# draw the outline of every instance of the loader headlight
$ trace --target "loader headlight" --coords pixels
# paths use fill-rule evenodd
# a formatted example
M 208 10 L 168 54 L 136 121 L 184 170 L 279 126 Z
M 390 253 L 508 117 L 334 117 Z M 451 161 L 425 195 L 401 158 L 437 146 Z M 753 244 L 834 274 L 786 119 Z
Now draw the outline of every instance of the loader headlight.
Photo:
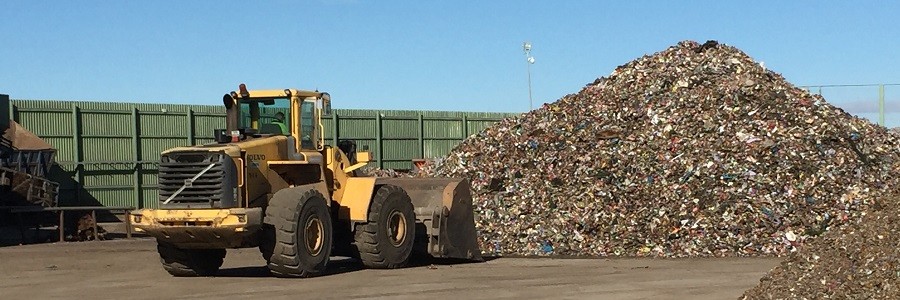
M 240 215 L 237 215 L 238 221 L 242 223 L 246 222 L 246 215 L 242 214 L 238 214 Z

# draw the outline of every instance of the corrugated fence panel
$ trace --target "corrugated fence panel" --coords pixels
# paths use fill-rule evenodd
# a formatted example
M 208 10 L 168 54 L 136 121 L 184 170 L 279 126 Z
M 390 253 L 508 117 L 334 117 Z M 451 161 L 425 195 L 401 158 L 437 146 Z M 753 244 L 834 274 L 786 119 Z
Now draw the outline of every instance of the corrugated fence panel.
M 149 186 L 153 186 L 157 185 L 158 181 L 157 174 L 158 176 L 158 169 L 157 165 L 143 164 L 141 172 L 141 181 L 145 187 Z
M 425 146 L 424 153 L 426 158 L 435 158 L 442 157 L 446 155 L 457 145 L 462 141 L 460 140 L 427 140 L 424 142 Z
M 426 139 L 462 139 L 463 134 L 462 129 L 462 124 L 461 120 L 426 120 L 424 122 L 424 135 Z
M 185 139 L 189 136 L 190 124 L 186 114 L 179 113 L 161 114 L 153 114 L 141 113 L 139 117 L 140 119 L 140 135 L 143 137 L 184 137 Z
M 329 117 L 324 117 L 322 121 L 322 122 L 324 129 L 323 135 L 326 140 L 326 145 L 331 145 L 331 140 L 333 137 L 333 132 L 334 124 L 333 120 Z
M 132 169 L 133 165 L 125 164 L 117 164 L 113 166 L 107 165 L 96 167 L 89 164 L 85 167 L 84 174 L 84 186 L 87 187 L 128 186 L 132 186 L 134 181 L 134 175 Z
M 84 161 L 89 162 L 112 161 L 129 161 L 134 160 L 133 151 L 133 146 L 132 137 L 85 137 L 81 139 L 83 152 Z
M 132 134 L 132 129 L 134 125 L 130 112 L 108 113 L 104 113 L 85 111 L 81 111 L 80 115 L 81 121 L 81 134 L 85 136 L 121 136 L 130 137 Z
M 214 130 L 225 128 L 225 119 L 224 114 L 220 116 L 198 115 L 194 115 L 194 135 L 197 140 L 196 144 L 201 144 L 214 141 Z
M 143 192 L 142 196 L 144 200 L 142 207 L 149 208 L 158 208 L 158 190 L 155 188 L 145 188 L 141 190 Z
M 339 119 L 339 133 L 342 138 L 374 138 L 376 129 L 376 121 L 374 117 L 369 119 Z
M 418 156 L 418 140 L 395 140 L 385 139 L 382 143 L 385 155 L 384 160 L 404 160 L 409 163 L 414 158 Z
M 31 108 L 26 111 L 19 111 L 18 116 L 18 122 L 30 131 L 42 138 L 46 142 L 54 146 L 57 150 L 55 161 L 75 161 L 74 153 L 73 134 L 72 127 L 73 123 L 71 111 L 60 111 L 42 112 L 35 108 Z
M 45 112 L 32 110 L 20 111 L 18 115 L 19 118 L 18 123 L 25 127 L 30 131 L 40 136 L 72 136 L 72 125 L 73 123 L 71 111 L 55 112 Z
M 418 121 L 414 119 L 415 120 L 398 120 L 389 119 L 381 121 L 383 122 L 382 129 L 382 138 L 417 138 L 419 129 Z
M 225 109 L 215 105 L 208 106 L 118 102 L 88 102 L 12 99 L 14 118 L 21 124 L 57 148 L 56 160 L 61 164 L 53 168 L 50 178 L 61 184 L 60 203 L 66 205 L 135 205 L 141 207 L 157 207 L 157 168 L 155 164 L 160 152 L 173 147 L 190 145 L 190 137 L 194 138 L 194 144 L 213 143 L 213 130 L 225 127 Z M 461 141 L 464 133 L 475 134 L 499 120 L 520 114 L 500 113 L 385 110 L 334 109 L 338 123 L 333 122 L 332 116 L 325 116 L 323 122 L 326 143 L 331 144 L 336 126 L 339 139 L 354 139 L 360 150 L 368 148 L 377 159 L 381 155 L 384 168 L 407 169 L 411 167 L 411 160 L 420 156 L 421 151 L 426 158 L 442 157 Z M 135 128 L 133 112 L 136 108 L 140 125 L 138 140 L 140 157 L 134 157 Z M 378 152 L 377 130 L 379 126 L 376 121 L 379 114 L 382 118 L 381 133 L 382 154 Z M 76 144 L 81 144 L 83 167 L 68 162 L 78 161 Z M 73 110 L 79 110 L 79 131 L 75 131 Z M 135 179 L 134 160 L 149 161 L 142 164 Z M 462 117 L 468 118 L 465 130 Z

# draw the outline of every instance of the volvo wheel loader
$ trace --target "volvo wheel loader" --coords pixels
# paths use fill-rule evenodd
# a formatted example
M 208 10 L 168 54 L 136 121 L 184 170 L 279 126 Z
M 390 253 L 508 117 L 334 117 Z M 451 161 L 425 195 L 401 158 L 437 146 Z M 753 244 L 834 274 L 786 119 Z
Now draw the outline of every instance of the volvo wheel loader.
M 279 277 L 307 277 L 322 274 L 332 255 L 355 257 L 367 268 L 398 268 L 406 266 L 414 253 L 436 258 L 452 258 L 475 261 L 483 260 L 476 238 L 470 183 L 463 178 L 381 178 L 360 176 L 358 170 L 371 160 L 371 152 L 356 149 L 354 141 L 342 141 L 335 147 L 325 144 L 322 117 L 331 113 L 331 96 L 324 92 L 292 89 L 274 90 L 249 90 L 241 83 L 238 89 L 222 96 L 226 111 L 226 128 L 214 130 L 216 141 L 208 144 L 174 148 L 161 152 L 158 179 L 159 194 L 157 208 L 135 210 L 132 215 L 134 230 L 156 238 L 158 252 L 164 269 L 174 276 L 213 276 L 222 265 L 227 249 L 255 247 L 259 249 L 271 273 Z

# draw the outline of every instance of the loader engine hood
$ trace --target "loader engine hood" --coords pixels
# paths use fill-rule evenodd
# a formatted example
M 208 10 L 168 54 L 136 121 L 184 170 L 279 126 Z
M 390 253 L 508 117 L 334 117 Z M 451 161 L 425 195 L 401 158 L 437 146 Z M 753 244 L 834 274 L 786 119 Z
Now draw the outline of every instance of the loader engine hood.
M 237 146 L 223 146 L 214 148 L 196 147 L 187 147 L 177 148 L 161 153 L 158 178 L 159 184 L 158 204 L 160 208 L 176 208 L 180 209 L 191 208 L 237 208 L 240 202 L 238 190 L 238 167 L 230 154 L 234 152 L 241 153 Z

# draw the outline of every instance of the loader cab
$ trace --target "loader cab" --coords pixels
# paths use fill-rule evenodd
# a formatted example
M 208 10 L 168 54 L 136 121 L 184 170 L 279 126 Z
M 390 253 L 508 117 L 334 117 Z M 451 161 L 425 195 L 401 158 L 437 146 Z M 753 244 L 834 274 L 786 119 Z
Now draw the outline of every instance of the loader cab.
M 234 136 L 273 136 L 277 135 L 292 136 L 297 150 L 322 150 L 325 145 L 324 141 L 322 119 L 323 115 L 329 115 L 331 110 L 330 94 L 322 92 L 291 89 L 277 90 L 247 90 L 245 85 L 241 84 L 238 92 L 233 91 L 223 96 L 223 102 L 226 108 L 227 132 L 234 142 Z

